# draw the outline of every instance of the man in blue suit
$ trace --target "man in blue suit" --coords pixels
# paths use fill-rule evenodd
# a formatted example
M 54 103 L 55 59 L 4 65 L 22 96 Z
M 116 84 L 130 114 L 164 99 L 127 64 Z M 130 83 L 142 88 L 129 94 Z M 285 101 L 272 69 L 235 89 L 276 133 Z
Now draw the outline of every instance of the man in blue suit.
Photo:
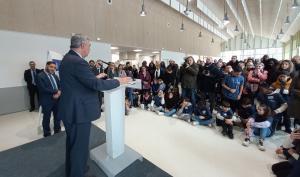
M 70 50 L 64 57 L 61 63 L 59 71 L 61 82 L 61 92 L 62 92 L 59 104 L 59 117 L 61 117 L 65 127 L 67 136 L 66 143 L 66 177 L 84 177 L 89 151 L 89 141 L 91 122 L 99 118 L 101 113 L 99 107 L 100 105 L 98 97 L 98 91 L 103 91 L 112 89 L 117 87 L 121 84 L 125 84 L 129 82 L 129 78 L 125 78 L 108 80 L 101 80 L 107 75 L 101 74 L 95 76 L 91 70 L 88 63 L 84 59 L 89 53 L 91 44 L 88 37 L 78 34 L 72 36 Z
M 51 116 L 51 112 L 53 112 L 54 122 L 54 133 L 59 133 L 61 130 L 60 121 L 57 116 L 58 101 L 61 93 L 60 89 L 60 85 L 58 76 L 55 73 L 56 69 L 56 65 L 53 61 L 49 61 L 46 63 L 46 67 L 44 71 L 38 74 L 37 79 L 37 85 L 39 92 L 39 102 L 42 107 L 43 117 L 43 119 L 42 124 L 44 133 L 44 137 L 51 136 L 50 121 Z

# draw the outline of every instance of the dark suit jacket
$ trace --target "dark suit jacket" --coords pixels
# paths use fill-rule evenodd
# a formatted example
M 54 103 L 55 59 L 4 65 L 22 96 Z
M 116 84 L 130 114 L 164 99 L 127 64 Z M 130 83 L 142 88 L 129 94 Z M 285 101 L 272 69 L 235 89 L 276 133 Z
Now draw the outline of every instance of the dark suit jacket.
M 95 66 L 94 68 L 93 66 L 92 71 L 94 74 L 95 75 L 99 75 L 99 74 L 104 72 L 103 67 L 100 67 L 100 73 L 99 71 Z
M 39 102 L 42 106 L 43 108 L 43 111 L 47 106 L 51 108 L 54 104 L 56 104 L 58 100 L 57 99 L 53 99 L 53 95 L 59 90 L 54 90 L 48 76 L 45 72 L 42 72 L 37 75 L 37 85 L 39 92 Z M 54 74 L 54 77 L 56 81 L 58 89 L 60 89 L 60 82 L 58 76 Z
M 118 87 L 120 84 L 118 80 L 107 80 L 97 79 L 93 72 L 91 70 L 87 62 L 79 56 L 71 49 L 64 57 L 61 63 L 59 71 L 61 82 L 61 88 L 62 94 L 60 98 L 58 112 L 58 117 L 62 118 L 63 121 L 70 123 L 86 123 L 95 120 L 100 117 L 100 105 L 98 97 L 98 91 L 103 91 L 112 89 Z
M 33 86 L 32 81 L 31 69 L 27 69 L 26 71 L 25 69 L 24 76 L 24 80 L 26 81 L 27 85 L 27 87 L 32 87 Z M 36 69 L 36 77 L 38 76 L 37 75 L 41 72 L 43 71 L 39 69 Z M 37 78 L 36 78 L 36 82 L 37 82 Z

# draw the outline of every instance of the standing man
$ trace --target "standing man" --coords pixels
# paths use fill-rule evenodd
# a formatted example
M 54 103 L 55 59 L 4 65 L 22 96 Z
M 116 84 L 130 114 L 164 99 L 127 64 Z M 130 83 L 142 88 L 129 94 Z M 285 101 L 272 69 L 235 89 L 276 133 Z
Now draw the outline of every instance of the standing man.
M 103 91 L 112 89 L 117 87 L 121 84 L 125 84 L 129 82 L 129 78 L 124 78 L 108 80 L 102 80 L 101 78 L 105 76 L 104 74 L 94 75 L 89 66 L 89 65 L 83 58 L 87 57 L 90 51 L 91 43 L 87 36 L 84 36 L 80 34 L 77 34 L 71 37 L 71 49 L 64 57 L 60 66 L 61 90 L 62 93 L 59 104 L 59 117 L 61 117 L 65 127 L 67 136 L 66 141 L 66 177 L 84 177 L 89 151 L 89 142 L 91 122 L 99 118 L 101 113 L 99 107 L 98 91 Z
M 38 89 L 36 84 L 37 80 L 36 82 L 37 73 L 38 74 L 42 71 L 38 69 L 36 69 L 36 65 L 34 61 L 30 61 L 29 64 L 30 69 L 25 70 L 24 75 L 24 80 L 25 80 L 27 84 L 27 88 L 29 92 L 30 102 L 30 106 L 31 106 L 29 111 L 31 112 L 35 110 L 35 96 L 36 94 L 38 98 Z
M 39 73 L 37 77 L 37 84 L 39 92 L 39 103 L 41 104 L 42 108 L 43 116 L 43 120 L 42 124 L 44 133 L 44 137 L 51 136 L 50 121 L 51 116 L 51 112 L 53 112 L 54 122 L 54 133 L 58 133 L 61 131 L 60 120 L 59 120 L 57 115 L 58 101 L 61 94 L 60 87 L 59 79 L 57 75 L 55 73 L 56 69 L 56 65 L 54 61 L 49 61 L 46 63 L 46 67 L 44 71 L 44 72 Z

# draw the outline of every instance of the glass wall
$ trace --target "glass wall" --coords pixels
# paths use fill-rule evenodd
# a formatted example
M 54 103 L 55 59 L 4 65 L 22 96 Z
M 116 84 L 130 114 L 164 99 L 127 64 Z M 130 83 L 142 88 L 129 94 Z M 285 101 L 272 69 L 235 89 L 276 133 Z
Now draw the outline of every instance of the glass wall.
M 283 58 L 282 48 L 267 48 L 263 49 L 255 49 L 245 50 L 227 51 L 221 52 L 221 58 L 223 58 L 223 60 L 227 62 L 228 61 L 230 60 L 231 56 L 236 55 L 239 61 L 240 60 L 246 59 L 249 57 L 255 57 L 253 58 L 258 59 L 262 58 L 262 56 L 266 54 L 269 55 L 270 58 L 275 58 L 279 60 L 282 60 Z

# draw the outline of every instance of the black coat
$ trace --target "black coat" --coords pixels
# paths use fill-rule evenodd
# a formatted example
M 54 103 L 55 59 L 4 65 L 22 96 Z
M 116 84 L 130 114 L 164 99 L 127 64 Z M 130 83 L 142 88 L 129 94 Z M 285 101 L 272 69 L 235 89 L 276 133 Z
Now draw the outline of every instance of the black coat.
M 97 79 L 93 72 L 91 70 L 87 62 L 79 56 L 71 49 L 64 57 L 61 63 L 59 71 L 61 82 L 61 90 L 62 94 L 60 98 L 58 111 L 58 115 L 64 122 L 77 124 L 90 122 L 99 118 L 101 113 L 99 109 L 100 105 L 98 97 L 98 91 L 103 91 L 112 89 L 117 87 L 120 85 L 119 81 L 114 79 L 108 80 Z
M 187 68 L 184 64 L 180 69 L 180 80 L 182 88 L 189 88 L 196 89 L 197 87 L 197 78 L 199 70 L 199 68 L 197 64 L 195 63 L 188 67 Z
M 32 80 L 31 69 L 27 69 L 26 71 L 25 69 L 24 75 L 24 79 L 27 84 L 28 89 L 29 88 L 35 85 L 32 84 Z M 36 69 L 36 76 L 35 81 L 37 84 L 37 77 L 40 72 L 42 72 L 42 70 L 38 69 Z

